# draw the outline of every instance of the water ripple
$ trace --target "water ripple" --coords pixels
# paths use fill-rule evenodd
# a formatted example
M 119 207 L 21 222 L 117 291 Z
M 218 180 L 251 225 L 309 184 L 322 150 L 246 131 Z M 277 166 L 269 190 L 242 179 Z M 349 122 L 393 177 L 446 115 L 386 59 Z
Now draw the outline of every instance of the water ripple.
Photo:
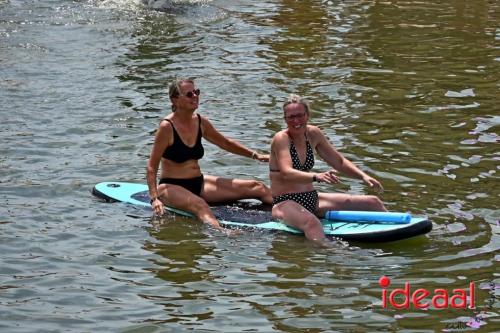
M 499 30 L 493 14 L 499 5 L 485 1 L 457 3 L 322 1 L 174 1 L 94 0 L 71 2 L 42 0 L 0 2 L 0 97 L 2 101 L 0 132 L 0 294 L 0 330 L 9 332 L 58 331 L 249 331 L 278 332 L 444 330 L 449 323 L 472 322 L 486 332 L 494 332 L 498 314 L 494 305 L 498 281 L 495 268 L 499 260 L 498 156 L 497 57 L 494 52 Z M 199 112 L 209 117 L 221 132 L 259 151 L 268 151 L 272 135 L 283 127 L 281 104 L 288 93 L 301 93 L 312 101 L 311 122 L 321 127 L 338 150 L 384 183 L 385 191 L 381 196 L 389 209 L 427 215 L 433 223 L 433 231 L 426 236 L 388 244 L 352 244 L 336 241 L 331 249 L 316 248 L 301 236 L 254 231 L 232 238 L 213 231 L 193 219 L 174 217 L 152 219 L 150 210 L 102 202 L 89 194 L 94 183 L 109 180 L 144 182 L 144 170 L 158 122 L 169 110 L 166 84 L 175 76 L 194 76 L 203 93 Z M 394 281 L 390 288 L 400 288 L 410 281 L 413 288 L 465 288 L 475 280 L 477 312 L 466 310 L 383 309 L 379 279 L 384 274 Z M 224 152 L 206 143 L 205 173 L 269 180 L 267 165 Z M 353 193 L 372 193 L 360 181 L 344 178 L 337 188 L 322 184 L 320 190 Z M 318 160 L 317 172 L 328 167 Z

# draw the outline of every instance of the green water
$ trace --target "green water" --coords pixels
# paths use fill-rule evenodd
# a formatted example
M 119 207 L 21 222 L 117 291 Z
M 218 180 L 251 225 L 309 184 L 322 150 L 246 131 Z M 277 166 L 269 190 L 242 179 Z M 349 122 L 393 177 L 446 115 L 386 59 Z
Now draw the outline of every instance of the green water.
M 499 196 L 499 72 L 499 3 L 492 1 L 442 1 L 437 3 L 410 1 L 149 1 L 149 7 L 136 0 L 0 1 L 0 246 L 0 331 L 5 332 L 246 332 L 372 332 L 377 331 L 432 332 L 461 327 L 468 322 L 482 332 L 498 331 Z M 312 123 L 321 127 L 338 150 L 382 182 L 386 190 L 381 197 L 389 209 L 427 215 L 433 222 L 433 231 L 424 237 L 388 244 L 336 244 L 333 249 L 319 249 L 298 235 L 249 231 L 237 237 L 225 237 L 188 218 L 151 219 L 150 210 L 100 202 L 89 193 L 95 183 L 105 181 L 145 182 L 145 167 L 158 121 L 169 112 L 166 84 L 175 76 L 193 76 L 202 92 L 200 113 L 209 117 L 220 132 L 262 152 L 268 151 L 271 137 L 283 127 L 280 106 L 290 92 L 306 96 L 312 101 Z M 384 274 L 392 279 L 390 291 L 410 282 L 413 289 L 466 288 L 474 281 L 476 309 L 382 309 L 382 289 L 377 281 Z M 267 165 L 227 153 L 205 142 L 206 155 L 201 164 L 205 174 L 259 179 L 268 183 Z M 319 186 L 324 192 L 371 193 L 360 181 L 343 178 L 339 187 Z M 316 170 L 325 170 L 325 163 L 316 163 Z

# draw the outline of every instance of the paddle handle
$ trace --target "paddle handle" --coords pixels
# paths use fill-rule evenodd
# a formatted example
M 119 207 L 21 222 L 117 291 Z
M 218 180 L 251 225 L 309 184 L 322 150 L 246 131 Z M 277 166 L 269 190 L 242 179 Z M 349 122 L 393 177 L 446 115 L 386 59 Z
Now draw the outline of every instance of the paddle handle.
M 411 219 L 411 214 L 407 213 L 395 212 L 364 211 L 363 211 L 326 211 L 325 218 L 329 220 L 343 221 L 354 222 L 381 222 L 401 224 L 405 224 L 410 223 Z

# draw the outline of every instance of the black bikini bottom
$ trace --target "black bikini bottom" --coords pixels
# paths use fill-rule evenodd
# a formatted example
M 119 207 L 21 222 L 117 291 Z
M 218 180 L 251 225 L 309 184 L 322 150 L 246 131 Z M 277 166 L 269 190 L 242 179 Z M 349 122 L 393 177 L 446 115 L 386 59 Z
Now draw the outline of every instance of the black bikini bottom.
M 200 196 L 203 186 L 204 179 L 203 174 L 197 177 L 185 179 L 179 178 L 181 179 L 175 178 L 162 178 L 160 179 L 159 184 L 168 184 L 181 186 L 194 194 Z

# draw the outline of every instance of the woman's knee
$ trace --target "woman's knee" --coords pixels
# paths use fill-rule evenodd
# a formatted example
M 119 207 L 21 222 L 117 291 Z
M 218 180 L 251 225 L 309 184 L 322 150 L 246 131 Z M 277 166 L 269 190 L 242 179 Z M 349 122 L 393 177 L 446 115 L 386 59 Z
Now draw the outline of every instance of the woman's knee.
M 265 193 L 268 189 L 261 181 L 253 180 L 249 180 L 248 182 L 248 186 L 252 191 L 260 193 Z
M 384 205 L 382 201 L 376 196 L 372 195 L 368 195 L 370 196 L 367 196 L 367 202 L 371 209 L 373 210 L 380 211 L 384 211 L 386 210 Z
M 272 211 L 271 209 L 272 216 L 273 218 L 278 219 L 284 219 L 285 217 L 283 212 L 281 208 L 282 203 L 278 203 L 278 204 L 272 206 Z
M 249 180 L 247 184 L 247 189 L 257 197 L 261 198 L 272 195 L 271 194 L 270 190 L 263 182 L 255 180 Z

